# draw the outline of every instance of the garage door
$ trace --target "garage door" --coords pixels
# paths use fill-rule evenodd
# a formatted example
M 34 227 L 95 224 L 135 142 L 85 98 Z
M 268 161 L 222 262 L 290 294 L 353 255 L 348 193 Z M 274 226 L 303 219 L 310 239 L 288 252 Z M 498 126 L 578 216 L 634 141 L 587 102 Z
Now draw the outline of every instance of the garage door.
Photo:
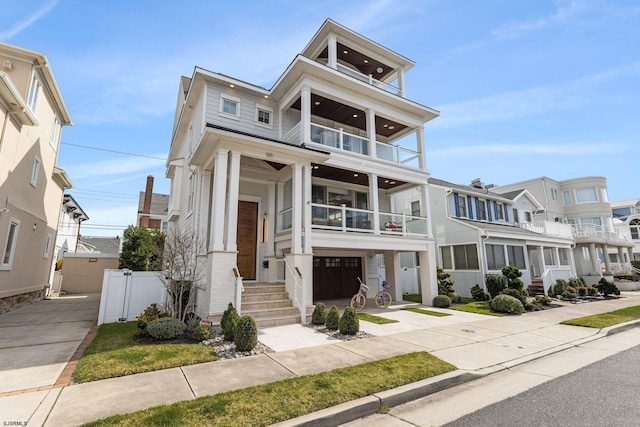
M 362 261 L 360 257 L 314 257 L 313 282 L 313 295 L 314 301 L 327 299 L 350 298 L 358 291 L 359 286 L 358 277 L 362 277 Z

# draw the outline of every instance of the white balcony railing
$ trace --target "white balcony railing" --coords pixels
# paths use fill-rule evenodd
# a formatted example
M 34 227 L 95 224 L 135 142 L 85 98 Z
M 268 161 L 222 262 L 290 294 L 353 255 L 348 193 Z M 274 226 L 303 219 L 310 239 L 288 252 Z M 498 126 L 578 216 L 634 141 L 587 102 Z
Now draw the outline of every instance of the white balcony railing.
M 420 155 L 418 152 L 401 147 L 378 142 L 376 145 L 376 154 L 378 159 L 392 162 L 415 168 L 420 168 Z
M 535 221 L 537 222 L 518 223 L 517 225 L 521 228 L 534 232 L 553 237 L 568 238 L 573 238 L 573 235 L 571 225 L 567 224 L 560 223 L 548 221 Z
M 580 238 L 603 238 L 608 239 L 612 238 L 615 239 L 626 240 L 625 235 L 610 227 L 596 224 L 572 224 L 573 237 L 577 239 Z
M 341 72 L 359 80 L 394 94 L 398 95 L 402 94 L 399 88 L 380 81 L 375 79 L 372 75 L 366 75 L 352 69 L 341 64 L 337 64 L 337 69 Z
M 334 129 L 316 124 L 311 124 L 311 140 L 315 143 L 342 150 L 364 155 L 369 155 L 369 140 L 365 138 L 345 132 L 341 129 Z

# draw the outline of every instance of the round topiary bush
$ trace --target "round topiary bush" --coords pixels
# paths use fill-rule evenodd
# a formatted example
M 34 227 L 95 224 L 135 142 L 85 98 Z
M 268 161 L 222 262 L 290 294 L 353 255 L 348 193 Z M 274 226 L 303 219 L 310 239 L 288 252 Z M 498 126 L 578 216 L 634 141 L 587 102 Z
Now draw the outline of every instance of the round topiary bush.
M 470 291 L 472 296 L 475 301 L 485 301 L 489 298 L 488 297 L 483 289 L 477 284 L 472 287 Z
M 326 312 L 326 307 L 324 303 L 318 302 L 320 303 L 317 303 L 313 312 L 312 315 L 311 323 L 315 325 L 324 325 L 326 320 L 327 313 Z
M 339 326 L 340 315 L 338 309 L 336 305 L 332 305 L 330 308 L 329 312 L 327 314 L 325 322 L 327 329 L 332 330 L 338 330 Z
M 522 314 L 524 311 L 524 307 L 522 303 L 516 298 L 509 295 L 504 294 L 500 294 L 493 299 L 491 303 L 491 308 L 493 311 L 512 314 Z
M 359 330 L 359 322 L 356 311 L 351 307 L 347 307 L 339 321 L 339 332 L 344 335 L 355 335 Z
M 451 306 L 452 302 L 451 298 L 445 295 L 437 295 L 433 300 L 433 305 L 434 307 L 443 308 L 447 308 Z
M 527 302 L 528 293 L 525 288 L 521 289 L 508 288 L 503 291 L 503 294 L 511 296 L 519 300 L 523 305 L 524 306 L 526 306 Z
M 151 337 L 159 339 L 172 339 L 181 336 L 184 332 L 186 325 L 178 319 L 168 318 L 161 318 L 151 321 L 147 326 L 146 331 Z
M 234 334 L 239 317 L 238 313 L 230 302 L 226 311 L 224 312 L 220 322 L 220 325 L 223 331 L 224 341 L 234 341 Z
M 241 316 L 237 323 L 234 335 L 234 342 L 238 351 L 251 351 L 257 344 L 257 327 L 254 319 L 249 316 Z
M 453 303 L 460 303 L 461 301 L 461 296 L 454 292 L 455 293 L 451 293 L 448 295 L 452 302 Z
M 193 339 L 201 342 L 206 340 L 210 338 L 211 336 L 211 327 L 209 326 L 203 325 L 200 325 L 196 326 L 193 332 L 192 337 Z

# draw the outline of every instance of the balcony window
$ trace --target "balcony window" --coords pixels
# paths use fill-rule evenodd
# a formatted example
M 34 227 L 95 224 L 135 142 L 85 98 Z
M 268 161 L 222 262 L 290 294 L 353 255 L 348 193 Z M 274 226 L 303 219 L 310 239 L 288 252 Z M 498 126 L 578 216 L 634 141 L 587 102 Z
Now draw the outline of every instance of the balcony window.
M 585 188 L 581 189 L 575 189 L 576 201 L 578 203 L 582 203 L 597 202 L 597 194 L 595 188 Z

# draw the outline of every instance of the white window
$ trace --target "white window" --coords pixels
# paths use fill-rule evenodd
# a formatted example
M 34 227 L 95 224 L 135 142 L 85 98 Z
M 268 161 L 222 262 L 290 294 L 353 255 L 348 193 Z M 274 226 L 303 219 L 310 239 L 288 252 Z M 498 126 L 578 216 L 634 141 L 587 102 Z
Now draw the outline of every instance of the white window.
M 44 258 L 49 258 L 50 249 L 52 240 L 52 234 L 48 234 L 46 238 L 44 249 Z
M 566 206 L 568 206 L 572 204 L 571 196 L 571 192 L 569 191 L 563 191 L 563 204 Z
M 40 166 L 41 162 L 39 158 L 37 156 L 34 160 L 32 170 L 30 184 L 36 188 L 38 179 Z
M 0 270 L 10 270 L 12 265 L 20 224 L 19 219 L 11 218 L 7 235 L 7 238 L 4 247 L 2 262 L 0 265 Z
M 50 145 L 55 149 L 53 150 L 57 149 L 59 137 L 60 137 L 60 131 L 61 127 L 59 119 L 56 117 L 53 125 L 51 134 Z
M 30 89 L 28 97 L 28 105 L 31 110 L 34 114 L 37 104 L 38 97 L 41 87 L 40 83 L 35 73 L 32 78 Z
M 191 212 L 193 211 L 195 195 L 195 178 L 196 180 L 195 174 L 191 173 L 189 177 L 189 184 L 188 207 L 188 211 Z
M 532 221 L 532 217 L 531 212 L 527 211 L 525 211 L 525 220 L 528 224 L 529 223 Z
M 597 194 L 595 188 L 584 188 L 582 189 L 576 189 L 575 192 L 576 198 L 576 202 L 579 203 L 597 202 Z
M 502 204 L 497 204 L 497 211 L 498 219 L 500 220 L 504 220 L 504 205 Z
M 557 189 L 553 189 L 552 187 L 551 192 L 551 194 L 552 200 L 556 201 L 560 200 L 558 198 L 558 193 Z
M 273 124 L 272 123 L 273 110 L 268 107 L 256 105 L 255 116 L 255 123 L 260 126 L 265 127 L 272 128 Z
M 240 116 L 240 99 L 226 95 L 221 95 L 220 102 L 220 107 L 219 114 L 222 116 L 234 119 L 239 120 Z
M 412 201 L 411 204 L 411 215 L 419 217 L 421 213 L 420 206 L 420 201 Z

